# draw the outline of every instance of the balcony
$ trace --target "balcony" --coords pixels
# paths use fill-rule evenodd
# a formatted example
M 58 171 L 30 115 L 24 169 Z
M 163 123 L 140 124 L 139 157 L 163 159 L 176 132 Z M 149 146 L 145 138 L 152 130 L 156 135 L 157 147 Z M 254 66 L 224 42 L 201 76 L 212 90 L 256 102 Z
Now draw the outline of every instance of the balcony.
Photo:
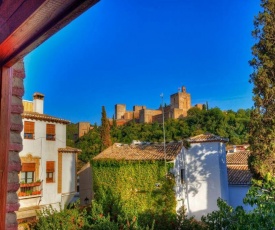
M 38 182 L 24 183 L 25 182 L 20 183 L 20 189 L 18 193 L 19 198 L 34 196 L 41 196 L 41 190 L 42 190 L 41 186 L 41 182 L 40 181 L 36 181 Z

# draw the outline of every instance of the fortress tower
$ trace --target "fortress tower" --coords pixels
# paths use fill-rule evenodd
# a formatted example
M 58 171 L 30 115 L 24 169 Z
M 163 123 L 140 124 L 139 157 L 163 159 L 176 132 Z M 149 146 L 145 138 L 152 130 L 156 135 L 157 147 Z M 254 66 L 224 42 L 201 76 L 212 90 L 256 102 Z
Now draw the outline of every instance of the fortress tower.
M 124 115 L 126 111 L 126 105 L 124 104 L 116 104 L 115 107 L 115 119 L 123 119 L 124 117 Z
M 186 92 L 186 88 L 184 87 L 182 87 L 180 92 L 175 93 L 170 96 L 170 106 L 171 112 L 170 117 L 175 119 L 180 117 L 183 116 L 183 117 L 187 116 L 187 112 L 191 107 L 191 98 L 190 94 Z

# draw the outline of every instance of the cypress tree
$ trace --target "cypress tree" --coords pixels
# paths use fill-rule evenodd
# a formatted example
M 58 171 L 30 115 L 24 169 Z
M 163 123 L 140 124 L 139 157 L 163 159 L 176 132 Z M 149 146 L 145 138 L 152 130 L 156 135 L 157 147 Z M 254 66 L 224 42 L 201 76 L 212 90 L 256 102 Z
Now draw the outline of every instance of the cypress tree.
M 102 122 L 101 129 L 101 136 L 102 146 L 102 150 L 103 150 L 112 145 L 111 137 L 110 132 L 110 128 L 109 121 L 108 121 L 106 113 L 105 108 L 106 107 L 102 106 L 102 113 L 101 124 Z
M 273 173 L 273 165 L 275 158 L 275 0 L 261 0 L 261 6 L 263 10 L 255 17 L 254 24 L 254 29 L 252 32 L 253 37 L 256 38 L 256 42 L 252 49 L 253 58 L 250 62 L 250 64 L 253 68 L 253 72 L 250 76 L 250 80 L 254 85 L 253 91 L 254 109 L 251 115 L 250 132 L 250 145 L 251 155 L 249 159 L 249 166 L 255 177 L 263 177 L 268 172 Z

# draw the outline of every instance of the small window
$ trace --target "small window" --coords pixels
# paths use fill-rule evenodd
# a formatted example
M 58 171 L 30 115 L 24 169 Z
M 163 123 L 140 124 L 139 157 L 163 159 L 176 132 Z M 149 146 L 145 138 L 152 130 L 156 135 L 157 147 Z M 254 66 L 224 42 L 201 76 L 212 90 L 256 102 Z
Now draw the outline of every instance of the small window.
M 182 185 L 185 181 L 185 169 L 181 169 L 181 183 Z
M 55 125 L 53 124 L 46 124 L 46 140 L 50 140 L 54 141 L 55 139 Z
M 21 182 L 27 183 L 31 183 L 34 182 L 34 175 L 35 167 L 35 163 L 24 163 L 22 164 L 21 175 Z
M 24 121 L 24 139 L 34 139 L 34 124 L 36 123 L 28 121 Z
M 49 183 L 53 183 L 54 181 L 55 164 L 55 162 L 53 161 L 47 161 L 46 164 L 46 182 Z
M 34 172 L 21 172 L 21 182 L 28 183 L 30 183 L 34 182 Z

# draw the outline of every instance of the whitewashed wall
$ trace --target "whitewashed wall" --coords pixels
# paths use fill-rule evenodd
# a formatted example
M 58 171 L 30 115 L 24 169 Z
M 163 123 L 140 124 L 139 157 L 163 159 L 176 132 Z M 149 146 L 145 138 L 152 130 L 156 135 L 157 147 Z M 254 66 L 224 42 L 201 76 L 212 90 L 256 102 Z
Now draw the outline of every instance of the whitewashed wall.
M 23 119 L 23 122 L 28 121 L 35 122 L 35 134 L 34 139 L 24 139 L 24 130 L 21 134 L 23 140 L 23 144 L 24 148 L 20 153 L 20 157 L 24 157 L 30 154 L 35 157 L 40 157 L 41 159 L 40 161 L 39 178 L 42 182 L 42 195 L 40 201 L 35 205 L 46 205 L 51 204 L 55 208 L 59 209 L 59 204 L 61 201 L 61 194 L 57 194 L 58 170 L 58 148 L 66 148 L 66 124 L 53 123 L 44 121 L 27 119 Z M 55 161 L 54 183 L 46 183 L 46 161 Z M 55 124 L 56 130 L 56 140 L 52 141 L 46 140 L 46 124 Z M 28 207 L 33 205 L 33 202 L 22 202 L 21 207 Z
M 76 192 L 76 176 L 75 169 L 76 161 L 76 157 L 74 153 L 62 153 L 62 193 L 69 193 Z
M 190 148 L 187 150 L 183 149 L 176 159 L 174 173 L 176 177 L 176 197 L 178 202 L 177 211 L 183 203 L 189 216 L 195 216 L 196 219 L 200 219 L 202 215 L 204 215 L 217 209 L 217 200 L 220 196 L 223 200 L 228 200 L 228 191 L 227 174 L 225 156 L 226 158 L 225 147 L 224 143 L 216 142 L 205 142 L 201 143 L 192 143 Z M 181 184 L 180 179 L 180 172 L 181 168 L 185 168 L 185 180 L 184 184 Z
M 245 205 L 243 204 L 243 200 L 245 197 L 250 187 L 249 185 L 229 185 L 229 205 L 235 208 L 238 206 L 243 206 L 243 207 L 246 211 L 250 211 L 254 208 L 249 205 Z

